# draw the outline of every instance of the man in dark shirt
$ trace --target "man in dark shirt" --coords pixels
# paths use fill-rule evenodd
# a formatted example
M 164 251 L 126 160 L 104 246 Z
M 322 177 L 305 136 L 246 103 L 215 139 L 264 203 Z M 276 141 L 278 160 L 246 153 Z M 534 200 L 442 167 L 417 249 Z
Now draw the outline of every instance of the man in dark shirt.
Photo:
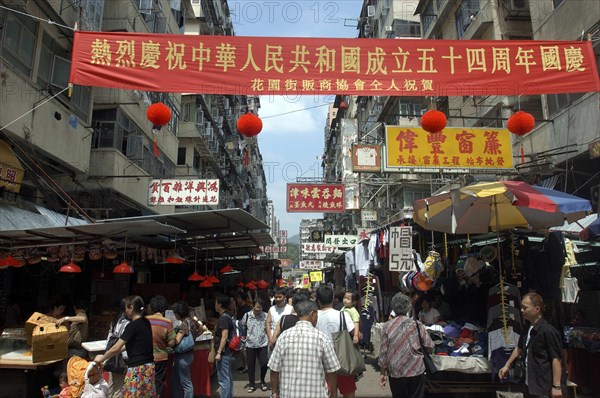
M 502 380 L 507 376 L 511 365 L 521 353 L 525 352 L 526 376 L 525 382 L 530 396 L 560 398 L 566 394 L 566 372 L 563 363 L 563 352 L 560 333 L 542 317 L 544 304 L 542 297 L 535 293 L 528 293 L 523 298 L 521 304 L 521 310 L 523 317 L 529 324 L 525 326 L 524 332 L 520 337 L 519 345 L 514 350 L 504 367 L 500 369 L 499 375 Z
M 215 302 L 215 310 L 219 315 L 218 323 L 213 338 L 215 350 L 215 363 L 217 370 L 217 375 L 220 387 L 220 398 L 233 398 L 233 380 L 231 372 L 232 358 L 233 352 L 229 349 L 228 344 L 234 333 L 234 325 L 231 315 L 225 310 L 229 308 L 230 302 L 230 297 L 223 295 L 217 295 Z

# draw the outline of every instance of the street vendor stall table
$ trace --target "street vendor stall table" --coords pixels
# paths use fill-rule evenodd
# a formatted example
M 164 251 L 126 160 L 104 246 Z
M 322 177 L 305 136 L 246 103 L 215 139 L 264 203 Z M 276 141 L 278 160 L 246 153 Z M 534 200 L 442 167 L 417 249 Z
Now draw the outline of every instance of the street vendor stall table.
M 40 396 L 40 388 L 56 381 L 53 378 L 54 365 L 61 362 L 60 360 L 32 363 L 31 349 L 20 349 L 0 355 L 0 387 L 1 385 L 0 396 L 10 397 L 37 398 Z

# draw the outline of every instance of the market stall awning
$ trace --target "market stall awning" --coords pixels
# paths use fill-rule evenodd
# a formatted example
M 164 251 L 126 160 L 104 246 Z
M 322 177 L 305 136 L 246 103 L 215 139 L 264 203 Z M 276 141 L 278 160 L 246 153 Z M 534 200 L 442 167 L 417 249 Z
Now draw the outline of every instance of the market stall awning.
M 106 239 L 117 240 L 128 239 L 132 242 L 155 248 L 166 249 L 177 248 L 184 257 L 191 259 L 197 257 L 207 257 L 228 258 L 261 254 L 259 247 L 274 244 L 267 225 L 242 209 L 223 209 L 206 211 L 179 213 L 104 220 L 100 220 L 93 224 L 58 226 L 48 226 L 36 219 L 31 223 L 22 223 L 9 230 L 0 230 L 0 248 L 5 250 L 58 245 L 89 243 Z
M 97 221 L 102 224 L 111 224 L 120 222 L 124 220 L 151 220 L 176 227 L 187 232 L 173 235 L 168 239 L 146 237 L 137 242 L 153 247 L 169 249 L 176 245 L 181 254 L 189 260 L 197 256 L 202 258 L 207 256 L 217 258 L 226 258 L 255 255 L 261 253 L 259 246 L 265 246 L 275 243 L 269 233 L 269 226 L 242 209 L 221 209 L 203 211 L 167 214 L 163 215 L 151 215 L 121 219 L 110 219 Z
M 185 234 L 186 231 L 177 227 L 152 220 L 137 220 L 133 221 L 124 219 L 122 221 L 105 224 L 92 224 L 42 228 L 34 228 L 14 230 L 6 230 L 0 231 L 0 248 L 7 250 L 40 246 L 48 246 L 74 243 L 78 244 L 109 239 L 123 239 L 127 238 L 133 241 L 140 241 L 145 237 L 154 239 L 161 235 L 168 235 Z
M 153 220 L 157 222 L 174 226 L 187 231 L 186 235 L 189 237 L 223 233 L 254 231 L 260 230 L 265 231 L 269 231 L 269 226 L 265 224 L 255 217 L 242 209 L 221 209 L 217 210 L 213 210 L 157 215 L 151 215 L 135 217 L 116 219 L 98 220 L 97 223 L 109 223 L 120 222 L 126 220 L 130 221 L 141 220 Z

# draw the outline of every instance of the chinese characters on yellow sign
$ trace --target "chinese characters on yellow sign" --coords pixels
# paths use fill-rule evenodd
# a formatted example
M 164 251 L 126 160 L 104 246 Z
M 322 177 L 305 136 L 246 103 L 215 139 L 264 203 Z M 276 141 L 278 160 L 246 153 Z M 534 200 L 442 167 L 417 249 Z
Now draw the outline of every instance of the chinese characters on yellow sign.
M 386 170 L 392 170 L 396 168 L 427 168 L 500 169 L 511 168 L 513 164 L 511 148 L 510 133 L 505 129 L 483 128 L 464 128 L 460 127 L 446 128 L 440 133 L 429 133 L 419 127 L 386 126 Z

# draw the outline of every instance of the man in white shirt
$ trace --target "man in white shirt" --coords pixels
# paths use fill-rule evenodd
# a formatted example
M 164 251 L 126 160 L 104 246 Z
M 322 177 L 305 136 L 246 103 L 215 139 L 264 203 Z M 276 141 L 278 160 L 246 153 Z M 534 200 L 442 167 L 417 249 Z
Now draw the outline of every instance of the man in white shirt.
M 336 332 L 340 331 L 340 311 L 336 310 L 332 307 L 333 299 L 333 289 L 326 285 L 322 285 L 317 289 L 316 296 L 319 307 L 318 318 L 316 328 L 325 334 L 333 342 L 332 334 Z M 337 387 L 344 398 L 355 398 L 356 384 L 353 376 L 347 376 L 337 375 Z M 343 311 L 348 332 L 352 332 L 354 328 L 354 324 L 349 314 Z
M 285 291 L 282 287 L 277 287 L 274 291 L 273 306 L 270 307 L 267 314 L 266 325 L 266 330 L 270 349 L 272 349 L 275 344 L 276 337 L 274 331 L 282 316 L 292 313 L 293 307 L 287 303 Z

